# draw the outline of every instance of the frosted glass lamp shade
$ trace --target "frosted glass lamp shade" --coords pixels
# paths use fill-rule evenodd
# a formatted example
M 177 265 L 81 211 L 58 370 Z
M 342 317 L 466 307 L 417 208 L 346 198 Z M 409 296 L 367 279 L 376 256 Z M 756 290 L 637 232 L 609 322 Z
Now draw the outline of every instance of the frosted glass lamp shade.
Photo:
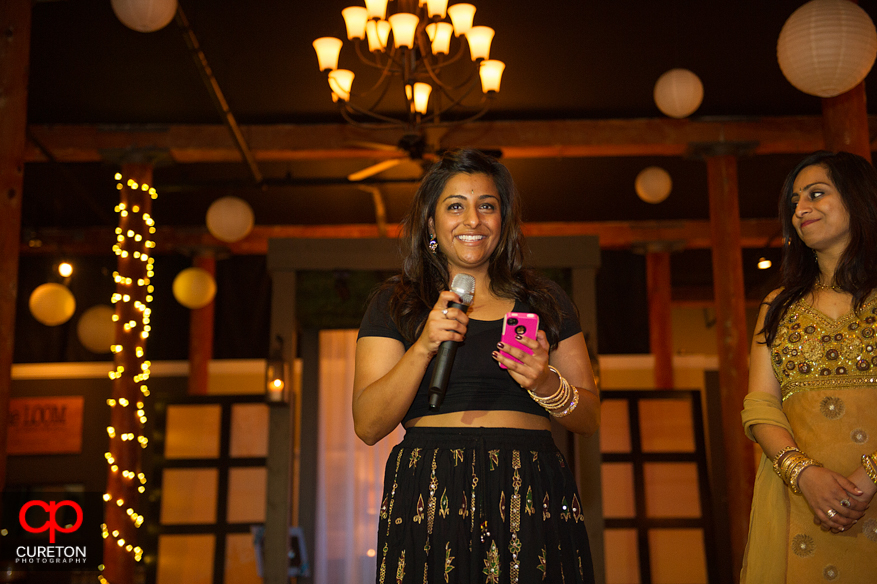
M 644 169 L 638 174 L 635 180 L 635 190 L 640 199 L 646 202 L 654 204 L 660 203 L 667 198 L 672 189 L 672 179 L 667 171 L 659 167 L 652 166 Z
M 365 0 L 365 4 L 367 11 L 367 15 L 369 19 L 385 20 L 386 15 L 388 0 Z
M 203 268 L 191 267 L 180 272 L 175 278 L 172 285 L 173 294 L 177 301 L 184 306 L 191 309 L 202 308 L 212 302 L 216 292 L 216 285 L 213 276 Z
M 702 102 L 704 91 L 699 77 L 688 69 L 670 69 L 660 76 L 655 85 L 653 97 L 657 106 L 665 115 L 675 118 L 686 118 L 695 112 Z
M 354 77 L 353 71 L 342 69 L 337 69 L 330 72 L 328 76 L 329 84 L 332 91 L 338 98 L 344 101 L 349 101 L 352 84 Z
M 346 25 L 347 35 L 349 40 L 360 39 L 365 39 L 365 34 L 366 24 L 368 17 L 366 8 L 359 6 L 350 6 L 341 11 Z
M 57 283 L 47 283 L 39 286 L 31 293 L 28 304 L 31 313 L 37 321 L 47 326 L 56 326 L 67 322 L 75 312 L 76 304 L 73 294 L 67 287 Z
M 482 89 L 483 93 L 495 92 L 499 92 L 501 80 L 505 65 L 502 61 L 496 60 L 485 60 L 480 63 L 479 74 L 481 79 Z
M 329 37 L 322 37 L 313 41 L 312 43 L 317 55 L 320 71 L 331 71 L 337 69 L 340 52 L 343 44 L 340 38 Z
M 431 42 L 431 50 L 434 55 L 443 54 L 448 55 L 450 51 L 450 46 L 451 36 L 454 30 L 452 24 L 445 22 L 432 23 L 426 26 L 426 31 Z
M 91 352 L 101 354 L 110 352 L 115 340 L 115 324 L 112 319 L 115 311 L 110 305 L 97 305 L 88 309 L 80 316 L 77 326 L 77 335 L 82 345 Z
M 445 18 L 448 6 L 448 0 L 426 0 L 427 11 L 430 18 L 437 16 L 439 18 Z
M 413 98 L 415 111 L 423 115 L 427 113 L 428 101 L 432 88 L 428 83 L 418 82 L 413 85 Z
M 484 26 L 472 26 L 466 34 L 466 37 L 469 44 L 470 54 L 473 62 L 479 59 L 489 59 L 490 46 L 495 33 L 492 28 Z
M 239 198 L 231 196 L 227 196 L 216 200 L 209 207 L 206 216 L 206 225 L 211 234 L 219 240 L 230 243 L 238 241 L 246 237 L 252 229 L 254 224 L 254 215 L 251 207 L 247 202 Z
M 370 52 L 383 52 L 387 44 L 390 32 L 392 27 L 388 21 L 382 20 L 379 21 L 369 20 L 366 26 L 366 34 Z
M 177 0 L 111 0 L 112 8 L 117 17 L 125 26 L 139 32 L 154 32 L 163 28 L 174 18 L 177 8 Z
M 466 3 L 460 3 L 448 7 L 447 12 L 451 20 L 454 30 L 455 36 L 460 36 L 466 34 L 473 24 L 474 16 L 476 9 L 474 5 Z
M 850 0 L 811 0 L 793 12 L 782 28 L 777 43 L 777 58 L 781 71 L 789 82 L 802 92 L 819 97 L 833 97 L 852 89 L 864 79 L 872 67 L 877 56 L 877 32 L 871 19 L 863 9 Z
M 413 14 L 401 12 L 392 15 L 387 19 L 392 29 L 394 42 L 396 48 L 404 47 L 413 48 L 415 34 L 420 18 Z

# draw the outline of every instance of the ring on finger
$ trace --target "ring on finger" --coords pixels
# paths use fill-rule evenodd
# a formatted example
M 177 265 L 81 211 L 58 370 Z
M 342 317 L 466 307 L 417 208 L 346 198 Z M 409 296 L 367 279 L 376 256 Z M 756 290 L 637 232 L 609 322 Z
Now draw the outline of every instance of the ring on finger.
M 837 511 L 834 511 L 836 510 L 830 508 L 826 511 L 826 515 L 831 519 L 835 517 L 837 515 Z
M 844 499 L 840 501 L 840 505 L 847 508 L 851 507 L 851 503 L 849 499 Z
M 442 314 L 447 318 L 448 310 L 447 308 L 442 310 Z

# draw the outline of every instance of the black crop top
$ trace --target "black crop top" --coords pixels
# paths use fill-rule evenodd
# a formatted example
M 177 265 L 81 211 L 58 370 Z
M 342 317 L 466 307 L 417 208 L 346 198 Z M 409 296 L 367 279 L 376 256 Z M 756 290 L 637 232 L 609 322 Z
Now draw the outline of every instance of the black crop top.
M 416 395 L 402 422 L 427 415 L 472 410 L 503 410 L 523 412 L 548 417 L 547 411 L 533 401 L 530 397 L 493 358 L 492 354 L 501 335 L 502 319 L 491 321 L 470 319 L 465 340 L 459 344 L 449 379 L 447 391 L 440 412 L 430 411 L 428 405 L 428 386 L 432 376 L 435 360 L 429 364 Z M 358 337 L 383 337 L 395 339 L 401 342 L 407 352 L 411 345 L 404 340 L 387 310 L 392 292 L 390 287 L 379 292 L 372 300 L 362 321 Z M 551 282 L 552 292 L 562 311 L 562 318 L 559 341 L 581 332 L 575 309 L 567 294 L 555 284 Z M 513 310 L 519 312 L 532 312 L 531 306 L 517 299 Z

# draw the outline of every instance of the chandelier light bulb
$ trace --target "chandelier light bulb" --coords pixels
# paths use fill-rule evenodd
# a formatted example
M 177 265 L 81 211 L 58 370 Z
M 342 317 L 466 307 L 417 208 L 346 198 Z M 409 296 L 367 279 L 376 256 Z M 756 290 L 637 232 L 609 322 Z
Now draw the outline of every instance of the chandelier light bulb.
M 317 55 L 320 71 L 331 71 L 337 69 L 340 52 L 343 44 L 340 38 L 329 37 L 322 37 L 313 41 L 313 46 Z
M 447 12 L 450 17 L 454 30 L 455 36 L 460 36 L 466 34 L 473 24 L 476 8 L 473 4 L 461 3 L 455 4 L 447 8 Z
M 337 69 L 330 72 L 328 76 L 330 86 L 334 94 L 338 96 L 338 98 L 344 101 L 349 101 L 352 84 L 354 78 L 354 74 L 352 71 L 343 69 Z
M 422 115 L 425 115 L 427 111 L 429 97 L 431 92 L 432 88 L 428 83 L 418 82 L 413 85 L 413 94 L 414 108 L 416 112 Z
M 501 80 L 505 65 L 502 61 L 496 60 L 485 60 L 480 63 L 479 71 L 479 75 L 481 79 L 482 89 L 483 93 L 495 92 L 499 92 L 500 88 Z
M 431 18 L 436 16 L 440 18 L 445 18 L 448 6 L 448 0 L 426 0 L 428 15 Z
M 365 7 L 357 6 L 350 6 L 341 11 L 346 26 L 347 34 L 349 40 L 360 39 L 365 39 L 366 23 L 368 19 L 368 12 Z
M 393 31 L 394 44 L 396 48 L 405 47 L 410 49 L 414 47 L 414 40 L 415 34 L 419 21 L 419 17 L 413 14 L 401 12 L 389 16 L 388 21 Z
M 390 32 L 392 27 L 388 21 L 384 20 L 377 21 L 369 20 L 366 26 L 366 31 L 370 52 L 383 52 L 387 44 Z
M 453 26 L 449 23 L 445 22 L 432 23 L 426 26 L 426 31 L 431 42 L 431 50 L 434 55 L 443 54 L 448 55 L 450 52 L 450 46 L 451 36 L 454 30 Z
M 472 61 L 476 61 L 480 59 L 489 59 L 490 46 L 495 33 L 492 28 L 485 26 L 472 26 L 466 34 L 470 50 L 470 54 Z
M 388 0 L 365 0 L 368 18 L 370 19 L 385 20 L 386 15 Z

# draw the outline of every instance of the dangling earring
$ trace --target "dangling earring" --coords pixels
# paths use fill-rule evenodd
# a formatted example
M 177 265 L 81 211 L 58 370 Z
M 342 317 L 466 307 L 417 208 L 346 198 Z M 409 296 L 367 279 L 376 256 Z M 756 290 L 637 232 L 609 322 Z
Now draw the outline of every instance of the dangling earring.
M 438 248 L 438 244 L 434 234 L 430 234 L 430 239 L 428 245 L 428 247 L 433 254 L 436 254 Z

